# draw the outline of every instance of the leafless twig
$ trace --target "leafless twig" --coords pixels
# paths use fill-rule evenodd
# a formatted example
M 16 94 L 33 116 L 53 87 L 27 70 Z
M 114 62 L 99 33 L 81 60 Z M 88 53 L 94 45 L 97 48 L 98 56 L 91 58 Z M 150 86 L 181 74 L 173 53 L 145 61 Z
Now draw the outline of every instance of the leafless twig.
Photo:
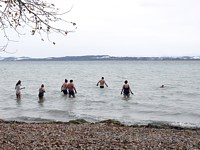
M 30 27 L 32 35 L 39 34 L 42 38 L 42 34 L 46 33 L 47 37 L 47 38 L 50 42 L 49 35 L 51 33 L 59 33 L 63 35 L 67 35 L 69 32 L 73 32 L 76 28 L 76 23 L 62 19 L 61 17 L 70 11 L 71 9 L 66 12 L 59 12 L 59 9 L 56 8 L 54 4 L 49 3 L 39 0 L 0 0 L 0 28 L 4 33 L 4 38 L 6 38 L 8 42 L 9 41 L 10 41 L 7 31 L 8 28 L 12 28 L 18 35 L 19 36 L 23 34 L 18 31 L 19 27 L 26 27 L 26 26 Z M 54 26 L 56 25 L 54 24 L 59 22 L 61 24 L 70 24 L 73 28 L 70 30 L 61 28 Z M 0 47 L 0 51 L 6 51 L 8 44 L 5 45 Z M 51 43 L 55 44 L 55 41 Z M 44 40 L 43 38 L 40 39 Z

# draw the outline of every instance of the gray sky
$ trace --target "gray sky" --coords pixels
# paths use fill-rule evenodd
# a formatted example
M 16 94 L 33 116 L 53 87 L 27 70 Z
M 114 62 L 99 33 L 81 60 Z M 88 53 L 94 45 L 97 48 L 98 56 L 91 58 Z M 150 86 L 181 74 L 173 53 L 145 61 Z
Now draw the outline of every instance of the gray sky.
M 64 0 L 56 0 L 54 2 L 57 7 L 67 11 L 73 4 L 73 9 L 65 17 L 70 21 L 77 22 L 77 31 L 66 36 L 51 34 L 51 39 L 57 43 L 54 45 L 46 40 L 45 42 L 41 41 L 39 36 L 30 36 L 30 30 L 27 30 L 26 35 L 17 38 L 18 42 L 10 43 L 7 49 L 10 52 L 18 51 L 16 53 L 10 54 L 0 53 L 0 56 L 18 56 L 41 57 L 52 57 L 82 55 L 100 55 L 102 54 L 114 56 L 186 56 L 184 55 L 193 56 L 200 56 L 200 0 Z

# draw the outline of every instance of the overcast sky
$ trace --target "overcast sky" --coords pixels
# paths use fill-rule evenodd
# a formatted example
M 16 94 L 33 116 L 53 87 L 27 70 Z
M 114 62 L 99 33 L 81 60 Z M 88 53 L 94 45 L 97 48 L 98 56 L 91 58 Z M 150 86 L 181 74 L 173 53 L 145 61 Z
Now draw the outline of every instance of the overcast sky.
M 27 30 L 27 34 L 17 38 L 18 42 L 9 43 L 7 51 L 12 52 L 17 51 L 13 54 L 0 53 L 1 57 L 10 56 L 46 57 L 53 57 L 83 55 L 100 55 L 123 56 L 186 56 L 184 55 L 193 56 L 200 56 L 200 0 L 56 0 L 54 2 L 56 6 L 64 11 L 69 10 L 71 6 L 73 6 L 72 10 L 65 17 L 70 21 L 77 22 L 77 30 L 74 32 L 66 36 L 58 35 L 52 35 L 52 41 L 56 41 L 56 46 L 47 41 L 41 41 L 39 36 L 30 36 L 30 30 Z

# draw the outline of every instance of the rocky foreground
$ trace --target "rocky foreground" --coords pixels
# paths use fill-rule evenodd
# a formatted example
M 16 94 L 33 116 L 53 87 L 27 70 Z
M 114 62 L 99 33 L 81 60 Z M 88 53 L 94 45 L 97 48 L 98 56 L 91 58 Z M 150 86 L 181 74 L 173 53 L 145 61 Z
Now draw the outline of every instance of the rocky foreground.
M 200 150 L 200 129 L 188 129 L 184 128 L 172 127 L 144 126 L 127 126 L 111 120 L 104 121 L 96 123 L 81 122 L 77 121 L 65 123 L 60 122 L 46 123 L 26 123 L 11 121 L 10 122 L 6 121 L 0 120 L 0 150 L 6 150 L 21 149 L 26 150 L 33 149 L 37 150 L 42 149 L 42 150 L 57 149 L 55 150 L 64 149 L 92 149 L 90 150 L 99 149 L 105 150 L 108 149 L 124 149 L 139 150 L 143 149 L 154 150 L 173 149 L 178 150 Z

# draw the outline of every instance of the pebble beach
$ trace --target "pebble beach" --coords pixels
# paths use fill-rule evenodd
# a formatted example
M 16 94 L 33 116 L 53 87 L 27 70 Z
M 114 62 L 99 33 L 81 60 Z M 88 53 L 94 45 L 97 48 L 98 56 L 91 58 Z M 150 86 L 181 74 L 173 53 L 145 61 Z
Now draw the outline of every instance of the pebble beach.
M 29 123 L 12 121 L 8 121 L 0 120 L 0 149 L 4 150 L 25 149 L 33 149 L 37 150 L 41 149 L 45 150 L 54 149 L 58 150 L 73 149 L 103 149 L 101 150 L 110 149 L 119 149 L 152 150 L 159 150 L 164 149 L 169 150 L 173 149 L 178 150 L 200 150 L 200 128 L 195 128 L 169 127 L 170 126 L 161 127 L 150 125 L 139 126 L 135 125 L 131 126 L 124 125 L 117 121 L 112 120 L 108 120 L 95 123 L 90 123 L 83 120 L 78 120 L 67 122 L 53 122 L 33 123 Z

